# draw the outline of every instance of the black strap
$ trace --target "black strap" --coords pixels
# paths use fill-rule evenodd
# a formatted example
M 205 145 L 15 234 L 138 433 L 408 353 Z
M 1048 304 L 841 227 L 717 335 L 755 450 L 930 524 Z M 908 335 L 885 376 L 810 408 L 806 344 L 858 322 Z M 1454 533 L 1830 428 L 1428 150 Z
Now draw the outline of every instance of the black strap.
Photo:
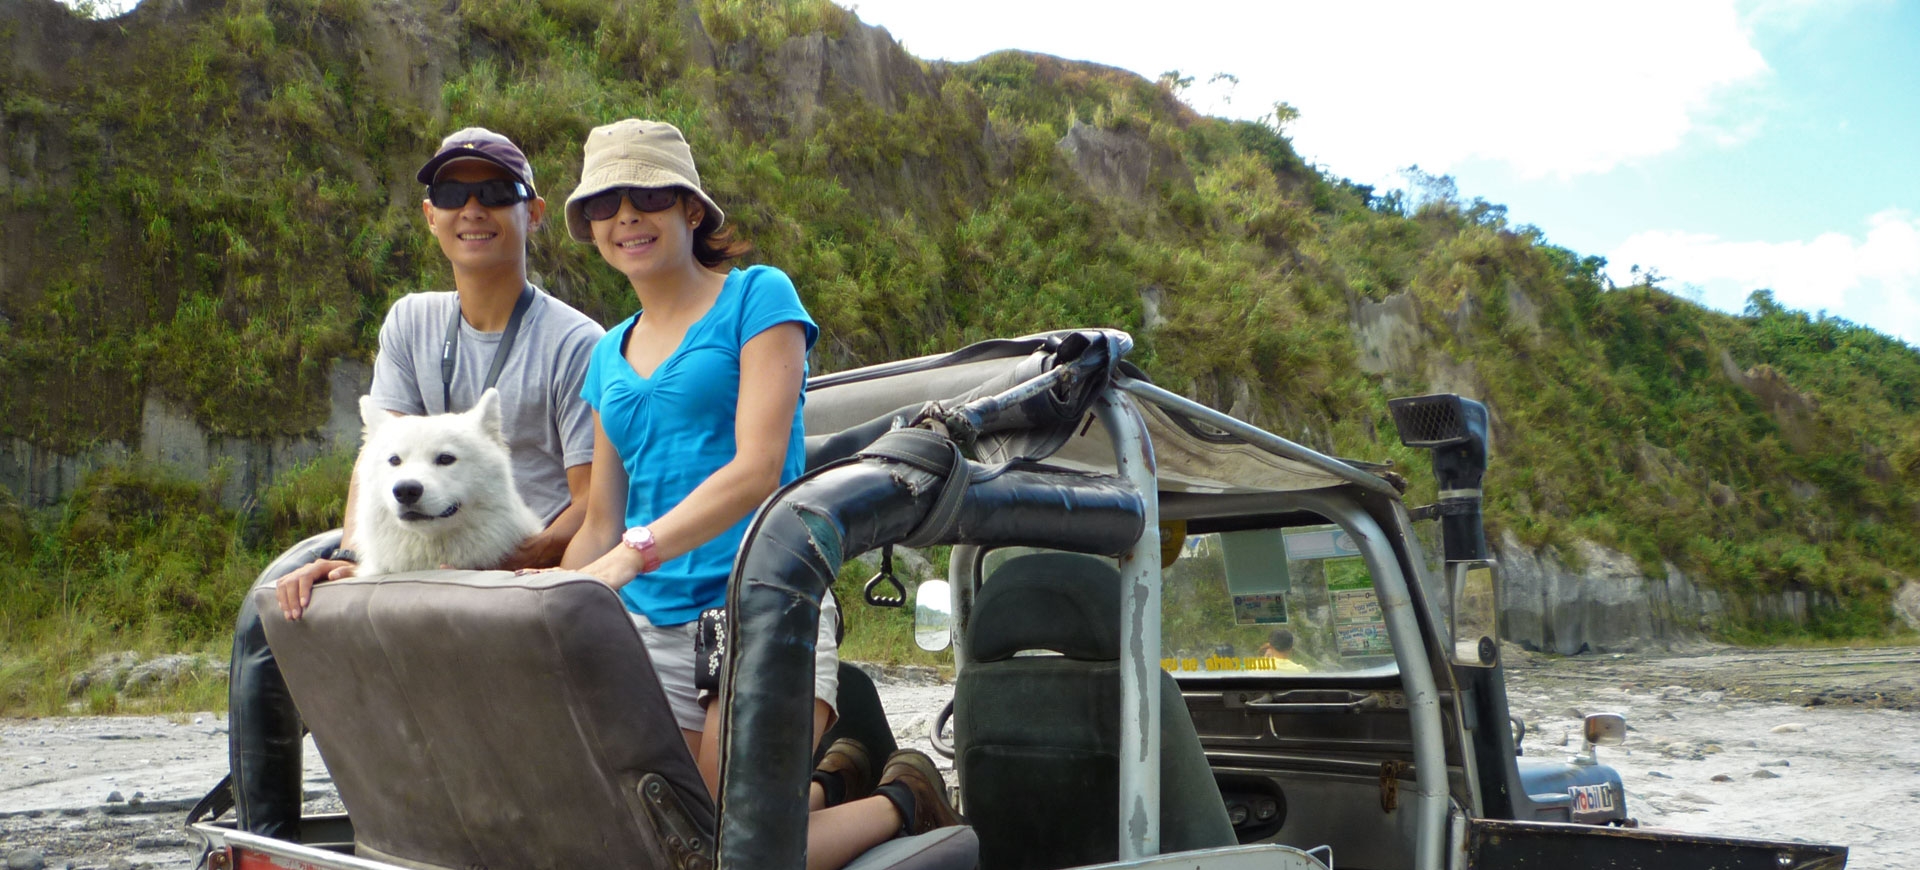
M 209 820 L 217 818 L 236 806 L 232 784 L 232 774 L 230 773 L 190 809 L 185 823 L 191 825 L 203 820 Z
M 525 285 L 516 303 L 480 392 L 495 386 L 516 338 L 521 322 L 533 299 L 534 295 L 531 285 Z M 444 339 L 441 366 L 443 385 L 443 412 L 452 412 L 450 391 L 457 360 L 457 349 L 462 315 L 457 296 Z
M 970 465 L 960 450 L 948 437 L 925 429 L 904 428 L 892 430 L 858 453 L 860 457 L 875 457 L 900 462 L 943 478 L 943 488 L 932 509 L 922 523 L 897 543 L 909 547 L 922 547 L 941 542 L 958 519 L 970 481 Z

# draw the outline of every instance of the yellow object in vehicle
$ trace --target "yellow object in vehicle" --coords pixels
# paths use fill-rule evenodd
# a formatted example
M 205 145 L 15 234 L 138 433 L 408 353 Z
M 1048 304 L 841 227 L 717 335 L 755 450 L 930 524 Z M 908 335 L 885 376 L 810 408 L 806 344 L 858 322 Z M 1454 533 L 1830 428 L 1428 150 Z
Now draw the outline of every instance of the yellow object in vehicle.
M 1167 520 L 1159 523 L 1161 545 L 1162 569 L 1170 568 L 1181 555 L 1187 535 L 1187 525 L 1185 520 Z

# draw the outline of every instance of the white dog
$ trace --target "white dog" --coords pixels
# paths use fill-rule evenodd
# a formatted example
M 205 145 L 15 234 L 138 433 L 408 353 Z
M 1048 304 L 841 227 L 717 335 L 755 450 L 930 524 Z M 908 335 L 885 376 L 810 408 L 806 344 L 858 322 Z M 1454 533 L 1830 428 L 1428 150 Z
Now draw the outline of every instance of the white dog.
M 463 413 L 426 416 L 393 416 L 365 396 L 360 400 L 366 440 L 356 472 L 355 547 L 360 558 L 358 576 L 451 567 L 470 569 L 493 569 L 524 540 L 540 530 L 539 520 L 520 498 L 512 478 L 508 446 L 503 436 L 498 391 L 488 388 L 473 408 Z

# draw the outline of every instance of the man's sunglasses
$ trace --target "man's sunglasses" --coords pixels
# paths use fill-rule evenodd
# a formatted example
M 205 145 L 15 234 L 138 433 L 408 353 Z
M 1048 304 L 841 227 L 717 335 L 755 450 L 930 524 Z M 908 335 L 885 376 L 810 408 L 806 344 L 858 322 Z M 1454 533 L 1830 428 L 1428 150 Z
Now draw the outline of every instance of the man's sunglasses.
M 619 212 L 621 200 L 624 196 L 641 213 L 651 213 L 663 211 L 672 207 L 680 200 L 679 188 L 657 188 L 625 187 L 612 189 L 585 199 L 582 203 L 582 212 L 589 221 L 600 221 L 612 218 Z
M 463 208 L 471 198 L 477 198 L 482 206 L 492 208 L 510 206 L 532 199 L 533 193 L 524 183 L 503 179 L 491 179 L 475 182 L 439 181 L 428 185 L 428 199 L 437 208 L 449 210 Z

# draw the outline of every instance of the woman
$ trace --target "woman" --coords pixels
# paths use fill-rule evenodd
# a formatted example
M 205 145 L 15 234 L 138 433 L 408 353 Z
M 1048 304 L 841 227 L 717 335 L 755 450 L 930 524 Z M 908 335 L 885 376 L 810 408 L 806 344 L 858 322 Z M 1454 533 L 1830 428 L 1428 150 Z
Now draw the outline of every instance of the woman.
M 689 148 L 679 130 L 669 124 L 631 119 L 593 129 L 586 144 L 581 186 L 567 199 L 566 218 L 573 239 L 594 244 L 606 262 L 628 278 L 642 310 L 610 330 L 594 352 L 581 395 L 594 409 L 595 444 L 586 519 L 561 564 L 591 574 L 616 589 L 647 645 L 657 673 L 710 791 L 718 787 L 717 705 L 702 710 L 693 681 L 694 622 L 702 611 L 724 604 L 727 579 L 752 513 L 778 486 L 799 476 L 805 462 L 801 409 L 807 352 L 818 333 L 786 274 L 765 265 L 720 272 L 718 268 L 750 249 L 724 228 L 724 213 L 702 190 Z M 831 870 L 893 835 L 957 823 L 937 771 L 921 753 L 902 752 L 889 759 L 871 798 L 863 787 L 864 751 L 836 746 L 822 765 L 841 776 L 815 778 L 809 834 L 808 870 Z M 823 603 L 816 664 L 815 741 L 831 721 L 837 688 L 837 610 L 830 599 Z

